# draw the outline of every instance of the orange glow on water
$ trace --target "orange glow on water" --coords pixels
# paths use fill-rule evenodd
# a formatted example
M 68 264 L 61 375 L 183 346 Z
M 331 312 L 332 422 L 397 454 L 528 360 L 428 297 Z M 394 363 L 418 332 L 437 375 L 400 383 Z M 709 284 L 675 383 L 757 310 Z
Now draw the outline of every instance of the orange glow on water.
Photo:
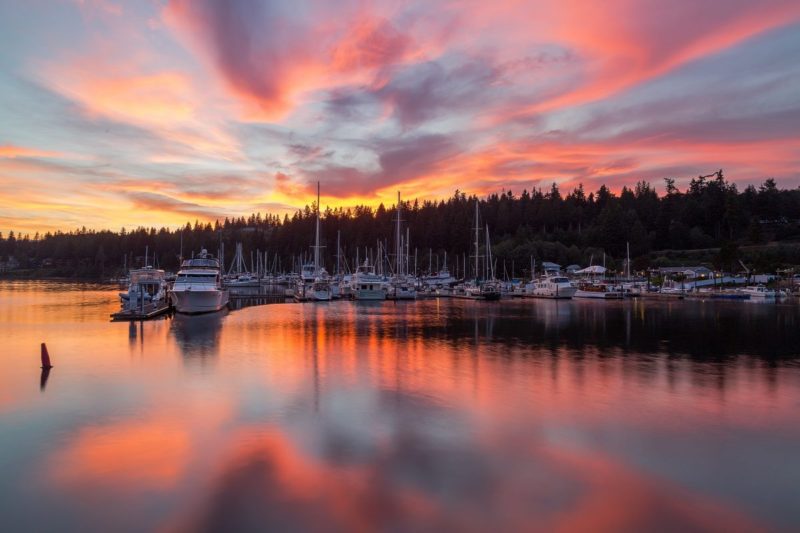
M 760 529 L 786 519 L 781 501 L 760 505 L 749 487 L 758 487 L 796 446 L 800 376 L 791 365 L 765 361 L 752 353 L 770 350 L 761 343 L 791 342 L 797 332 L 774 329 L 776 312 L 784 325 L 796 320 L 796 307 L 715 304 L 711 313 L 693 304 L 515 301 L 487 305 L 449 300 L 361 305 L 351 303 L 266 305 L 217 314 L 129 324 L 107 322 L 108 313 L 118 308 L 116 291 L 111 288 L 17 282 L 0 285 L 0 333 L 8 339 L 0 375 L 0 427 L 10 439 L 0 459 L 19 458 L 33 489 L 75 504 L 89 517 L 112 528 L 119 509 L 146 508 L 153 497 L 166 504 L 135 515 L 149 527 L 188 531 L 206 523 L 226 527 L 285 523 L 305 529 L 328 526 L 351 530 L 375 530 L 393 525 L 415 530 L 435 523 L 444 529 L 580 531 L 593 524 L 598 530 L 648 529 L 657 524 L 678 528 Z M 40 388 L 39 343 L 46 340 L 55 367 Z M 715 481 L 723 470 L 728 479 L 752 479 L 737 486 L 748 498 L 733 496 Z M 716 316 L 735 311 L 743 327 L 723 332 Z M 689 356 L 699 333 L 718 359 Z M 661 324 L 670 353 L 663 352 L 664 341 L 653 336 L 652 324 Z M 35 440 L 37 447 L 23 454 L 19 439 Z M 764 339 L 744 333 L 754 327 L 764 330 Z M 30 428 L 14 421 L 37 420 Z
M 184 473 L 191 449 L 190 435 L 170 419 L 148 423 L 128 423 L 107 427 L 90 427 L 80 432 L 65 450 L 56 454 L 50 466 L 56 483 L 68 485 L 106 484 L 121 488 L 166 490 L 173 488 Z

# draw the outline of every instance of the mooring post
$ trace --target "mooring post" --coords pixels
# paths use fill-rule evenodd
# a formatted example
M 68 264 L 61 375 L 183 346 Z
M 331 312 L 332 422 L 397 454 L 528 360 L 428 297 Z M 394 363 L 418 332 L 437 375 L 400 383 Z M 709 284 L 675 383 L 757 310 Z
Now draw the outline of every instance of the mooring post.
M 43 342 L 41 345 L 41 359 L 42 369 L 48 369 L 52 368 L 50 357 L 45 343 Z

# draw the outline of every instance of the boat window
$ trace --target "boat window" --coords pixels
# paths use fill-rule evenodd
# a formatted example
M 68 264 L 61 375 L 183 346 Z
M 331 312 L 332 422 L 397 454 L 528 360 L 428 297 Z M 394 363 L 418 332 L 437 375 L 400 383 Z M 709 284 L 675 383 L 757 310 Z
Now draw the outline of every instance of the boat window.
M 214 282 L 216 279 L 216 275 L 212 274 L 180 274 L 175 281 L 182 282 L 201 281 Z

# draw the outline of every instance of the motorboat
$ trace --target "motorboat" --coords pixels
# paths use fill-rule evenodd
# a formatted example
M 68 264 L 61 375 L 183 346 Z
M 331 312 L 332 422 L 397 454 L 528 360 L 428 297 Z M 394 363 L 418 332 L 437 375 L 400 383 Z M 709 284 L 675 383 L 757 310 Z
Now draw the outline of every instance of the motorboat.
M 229 299 L 229 293 L 222 285 L 219 261 L 203 249 L 198 256 L 183 261 L 171 291 L 171 301 L 176 311 L 180 313 L 191 314 L 205 313 L 218 311 L 228 305 Z
M 747 286 L 738 290 L 740 293 L 749 295 L 751 299 L 774 299 L 776 296 L 776 291 L 768 288 L 763 285 L 756 285 L 752 286 Z
M 382 277 L 376 274 L 374 266 L 370 265 L 367 259 L 363 264 L 359 266 L 351 281 L 351 291 L 352 297 L 356 300 L 385 300 L 387 295 Z
M 610 300 L 611 299 L 623 299 L 624 294 L 621 288 L 601 282 L 584 282 L 579 283 L 573 296 L 575 298 L 586 298 Z
M 684 295 L 689 292 L 689 288 L 688 290 L 683 283 L 680 283 L 673 280 L 665 280 L 662 285 L 659 291 L 660 294 L 673 295 Z
M 165 302 L 167 298 L 167 289 L 166 276 L 164 270 L 156 269 L 151 266 L 147 266 L 140 269 L 131 270 L 129 274 L 129 280 L 128 291 L 119 293 L 122 306 L 126 309 L 135 309 L 150 305 L 157 306 Z
M 563 276 L 549 276 L 537 281 L 529 292 L 526 293 L 526 296 L 536 298 L 563 299 L 570 299 L 576 294 L 577 288 L 571 283 L 569 279 Z
M 647 282 L 629 282 L 622 284 L 622 289 L 624 297 L 640 297 L 647 293 Z

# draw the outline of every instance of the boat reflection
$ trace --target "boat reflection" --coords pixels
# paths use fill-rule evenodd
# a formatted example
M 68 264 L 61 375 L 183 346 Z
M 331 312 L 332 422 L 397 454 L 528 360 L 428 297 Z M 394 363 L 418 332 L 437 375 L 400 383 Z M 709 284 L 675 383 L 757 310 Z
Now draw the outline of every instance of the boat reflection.
M 44 392 L 45 389 L 48 381 L 51 369 L 49 368 L 43 368 L 41 369 L 40 380 L 40 392 Z
M 229 312 L 225 309 L 216 312 L 197 315 L 186 315 L 176 314 L 172 320 L 170 331 L 177 345 L 185 359 L 205 359 L 219 354 L 221 333 L 224 319 Z

